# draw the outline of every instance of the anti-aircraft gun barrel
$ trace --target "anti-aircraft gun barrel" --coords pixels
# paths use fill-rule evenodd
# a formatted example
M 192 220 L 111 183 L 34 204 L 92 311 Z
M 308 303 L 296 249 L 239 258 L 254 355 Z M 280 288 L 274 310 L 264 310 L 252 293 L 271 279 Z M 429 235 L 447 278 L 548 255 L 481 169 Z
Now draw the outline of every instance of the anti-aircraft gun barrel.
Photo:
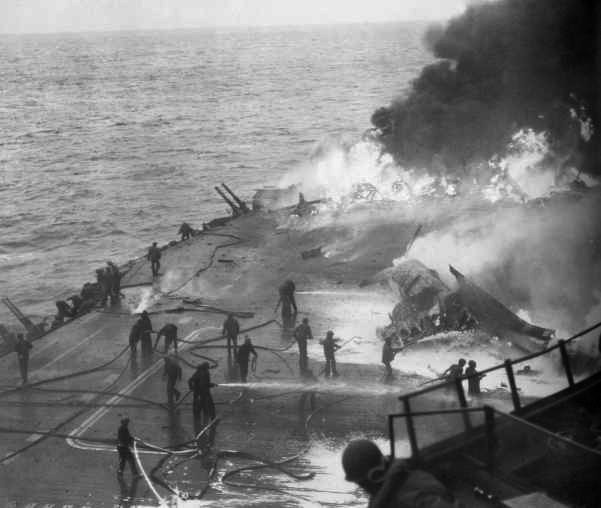
M 243 213 L 247 213 L 250 211 L 248 207 L 245 202 L 240 199 L 225 183 L 221 183 L 222 187 L 228 192 L 235 201 L 237 204 L 239 208 Z
M 232 210 L 234 216 L 238 216 L 241 214 L 241 210 L 227 197 L 219 187 L 215 186 L 214 188 L 216 191 L 225 202 L 229 205 Z

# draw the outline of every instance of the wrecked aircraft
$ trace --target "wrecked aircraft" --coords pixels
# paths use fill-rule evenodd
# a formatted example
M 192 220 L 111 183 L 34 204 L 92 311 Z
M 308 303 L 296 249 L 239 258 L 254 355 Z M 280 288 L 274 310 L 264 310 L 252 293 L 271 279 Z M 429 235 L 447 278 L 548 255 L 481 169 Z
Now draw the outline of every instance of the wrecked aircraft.
M 399 300 L 389 316 L 391 323 L 379 332 L 383 337 L 392 336 L 400 340 L 405 348 L 424 338 L 444 331 L 455 330 L 481 329 L 489 334 L 510 342 L 518 348 L 528 352 L 539 351 L 545 347 L 554 334 L 553 330 L 533 325 L 520 318 L 494 297 L 469 280 L 455 268 L 450 267 L 451 272 L 457 280 L 458 288 L 453 290 L 443 282 L 438 273 L 415 259 L 409 259 L 391 268 L 380 272 L 371 279 L 361 284 L 363 286 L 375 283 L 387 283 L 399 294 Z
M 533 325 L 520 318 L 499 301 L 467 278 L 453 267 L 449 266 L 450 271 L 457 280 L 459 287 L 456 293 L 461 301 L 477 319 L 482 329 L 491 334 L 510 341 L 517 347 L 529 352 L 541 351 L 554 336 L 554 330 Z

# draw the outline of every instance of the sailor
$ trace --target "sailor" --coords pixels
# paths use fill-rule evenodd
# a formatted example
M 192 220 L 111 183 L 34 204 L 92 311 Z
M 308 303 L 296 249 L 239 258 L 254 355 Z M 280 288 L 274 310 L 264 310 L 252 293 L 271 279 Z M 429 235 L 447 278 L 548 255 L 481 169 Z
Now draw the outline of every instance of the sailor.
M 109 261 L 107 263 L 106 271 L 108 278 L 110 282 L 109 287 L 110 288 L 109 293 L 111 304 L 118 302 L 120 298 L 121 280 L 121 274 L 117 266 L 113 262 Z
M 159 276 L 161 254 L 161 250 L 157 247 L 157 242 L 153 242 L 152 246 L 148 249 L 147 258 L 151 263 L 151 268 L 153 277 Z
M 453 381 L 457 379 L 462 377 L 463 373 L 463 369 L 466 363 L 466 359 L 460 358 L 457 364 L 453 364 L 442 373 L 440 377 L 448 382 Z
M 129 338 L 130 353 L 135 354 L 137 351 L 137 344 L 140 340 L 140 328 L 141 326 L 140 319 L 137 319 L 130 331 Z
M 246 384 L 248 374 L 249 360 L 251 353 L 253 356 L 253 361 L 252 359 L 253 366 L 256 366 L 256 362 L 258 355 L 253 345 L 249 336 L 245 334 L 245 339 L 243 343 L 238 350 L 237 358 L 237 362 L 239 366 L 240 372 L 241 381 Z
M 235 317 L 233 313 L 229 313 L 226 319 L 223 324 L 222 331 L 223 336 L 227 339 L 228 363 L 230 366 L 233 358 L 234 360 L 237 354 L 238 346 L 237 342 L 240 329 L 239 323 Z
M 113 271 L 107 261 L 107 265 L 102 269 L 106 287 L 106 300 L 110 299 L 111 306 L 114 302 L 114 289 L 115 283 Z
M 192 228 L 188 223 L 184 222 L 183 222 L 179 229 L 178 233 L 181 234 L 181 240 L 183 241 L 190 238 L 191 234 L 193 233 L 193 229 Z
M 409 469 L 406 462 L 402 460 L 393 460 L 384 456 L 378 447 L 370 440 L 360 439 L 349 442 L 342 455 L 342 464 L 347 481 L 353 482 L 360 486 L 370 497 L 369 508 L 409 507 L 432 508 L 459 508 L 460 505 L 452 501 L 452 496 L 444 486 L 431 474 L 423 470 Z
M 308 370 L 307 341 L 308 340 L 313 338 L 312 331 L 310 327 L 308 318 L 303 318 L 302 323 L 294 330 L 294 336 L 297 342 L 299 350 L 299 369 L 301 375 L 305 375 Z
M 292 309 L 294 309 L 294 314 L 295 316 L 298 312 L 294 294 L 295 290 L 295 285 L 292 280 L 288 279 L 279 287 L 279 299 L 275 309 L 275 313 L 280 305 L 282 306 L 281 311 L 282 318 L 286 323 L 293 315 Z
M 486 374 L 479 374 L 476 369 L 477 363 L 473 360 L 468 361 L 468 366 L 465 371 L 465 375 L 468 379 L 468 394 L 472 396 L 477 396 L 481 394 L 480 385 L 480 381 Z
M 100 302 L 101 306 L 107 305 L 106 304 L 110 289 L 110 285 L 109 276 L 104 268 L 100 268 L 95 271 L 96 275 L 97 283 L 100 289 Z
M 50 326 L 51 329 L 55 329 L 55 328 L 59 327 L 64 324 L 64 318 L 58 314 L 56 314 L 53 318 L 53 319 Z
M 166 385 L 168 405 L 171 407 L 174 401 L 178 401 L 180 397 L 180 393 L 176 386 L 178 382 L 182 377 L 182 370 L 176 357 L 169 355 L 171 356 L 164 357 L 164 364 L 163 379 L 167 378 L 167 385 Z
M 117 449 L 119 456 L 119 462 L 118 475 L 122 475 L 127 461 L 130 465 L 132 476 L 136 477 L 140 476 L 136 467 L 135 460 L 131 450 L 134 442 L 134 439 L 130 433 L 128 428 L 129 418 L 121 418 L 121 424 L 118 430 L 117 443 Z
M 71 309 L 72 315 L 75 316 L 79 313 L 82 307 L 83 301 L 83 300 L 80 296 L 76 294 L 66 299 L 72 303 Z
M 299 192 L 298 197 L 298 202 L 293 211 L 292 212 L 293 215 L 297 215 L 301 217 L 307 215 L 313 211 L 313 208 L 310 203 L 307 202 L 302 192 Z
M 176 354 L 178 353 L 177 326 L 171 323 L 167 323 L 159 331 L 153 348 L 155 351 L 160 340 L 164 335 L 165 339 L 164 348 L 164 353 L 167 353 L 169 348 L 172 343 Z
M 283 286 L 284 290 L 284 295 L 288 300 L 293 309 L 295 314 L 298 314 L 298 309 L 296 305 L 296 300 L 294 297 L 294 292 L 296 291 L 296 287 L 293 280 L 289 279 L 284 282 Z
M 206 425 L 215 418 L 215 408 L 210 389 L 218 385 L 211 382 L 209 368 L 210 370 L 209 362 L 203 362 L 198 366 L 196 372 L 188 379 L 188 385 L 193 395 L 193 413 L 196 418 L 200 418 L 202 422 Z
M 86 282 L 82 287 L 80 294 L 83 300 L 90 300 L 95 301 L 98 299 L 101 292 L 100 284 L 98 282 L 94 283 Z
M 17 336 L 17 341 L 15 345 L 15 352 L 17 353 L 17 357 L 20 371 L 22 379 L 22 384 L 28 384 L 28 369 L 29 351 L 32 347 L 31 343 L 24 338 L 23 334 L 19 333 Z
M 141 343 L 141 351 L 142 357 L 148 358 L 152 356 L 152 341 L 151 334 L 153 330 L 152 325 L 148 313 L 144 310 L 141 314 L 139 320 L 139 339 Z
M 386 378 L 390 380 L 393 376 L 393 372 L 392 368 L 390 364 L 394 359 L 397 353 L 399 353 L 404 348 L 393 348 L 392 343 L 393 336 L 389 336 L 385 338 L 384 343 L 382 350 L 382 362 L 385 366 L 386 370 Z
M 60 300 L 55 302 L 57 310 L 56 321 L 62 324 L 65 318 L 71 318 L 75 315 L 73 310 L 64 300 Z
M 320 343 L 323 347 L 324 354 L 326 362 L 325 369 L 325 377 L 330 377 L 330 372 L 333 377 L 338 377 L 338 373 L 336 369 L 335 351 L 341 348 L 336 342 L 333 331 L 328 331 L 324 340 L 320 341 Z
M 94 308 L 95 304 L 95 300 L 93 299 L 82 299 L 82 301 L 77 308 L 77 311 L 79 315 L 84 314 L 90 311 Z

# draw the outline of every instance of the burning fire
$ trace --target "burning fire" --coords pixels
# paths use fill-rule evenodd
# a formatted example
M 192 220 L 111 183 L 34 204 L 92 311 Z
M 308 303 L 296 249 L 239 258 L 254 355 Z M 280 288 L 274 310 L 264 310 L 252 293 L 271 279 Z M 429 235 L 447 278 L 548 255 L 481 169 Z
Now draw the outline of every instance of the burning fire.
M 438 168 L 435 160 L 432 168 L 404 168 L 397 165 L 389 154 L 385 154 L 377 141 L 372 139 L 364 139 L 350 146 L 333 145 L 319 151 L 319 156 L 313 158 L 311 162 L 287 174 L 280 183 L 283 187 L 298 182 L 305 193 L 329 198 L 338 205 L 361 201 L 395 201 L 408 202 L 426 197 L 442 196 L 455 196 L 467 190 L 471 194 L 475 193 L 492 203 L 502 199 L 525 202 L 568 189 L 570 183 L 579 180 L 591 187 L 599 183 L 592 178 L 581 175 L 574 167 L 562 167 L 554 160 L 546 131 L 537 132 L 532 129 L 521 129 L 514 134 L 503 156 L 495 156 L 485 163 L 473 168 L 463 177 L 446 174 L 444 168 Z M 583 119 L 583 136 L 593 128 Z M 483 175 L 487 179 L 481 182 Z

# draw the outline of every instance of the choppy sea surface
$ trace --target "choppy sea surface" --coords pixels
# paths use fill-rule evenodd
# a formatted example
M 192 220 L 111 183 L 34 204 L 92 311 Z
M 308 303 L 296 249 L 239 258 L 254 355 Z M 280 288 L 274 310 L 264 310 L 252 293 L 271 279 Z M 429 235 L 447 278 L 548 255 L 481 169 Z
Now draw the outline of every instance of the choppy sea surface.
M 13 299 L 26 312 L 39 315 L 54 312 L 53 300 L 68 296 L 94 277 L 94 269 L 111 259 L 121 262 L 144 253 L 151 241 L 165 242 L 174 238 L 183 219 L 196 226 L 228 211 L 212 187 L 224 180 L 243 197 L 249 198 L 256 188 L 276 183 L 282 175 L 304 162 L 319 143 L 334 136 L 357 140 L 369 125 L 371 113 L 401 93 L 431 57 L 422 45 L 423 24 L 383 24 L 322 27 L 199 30 L 0 36 L 0 293 Z

